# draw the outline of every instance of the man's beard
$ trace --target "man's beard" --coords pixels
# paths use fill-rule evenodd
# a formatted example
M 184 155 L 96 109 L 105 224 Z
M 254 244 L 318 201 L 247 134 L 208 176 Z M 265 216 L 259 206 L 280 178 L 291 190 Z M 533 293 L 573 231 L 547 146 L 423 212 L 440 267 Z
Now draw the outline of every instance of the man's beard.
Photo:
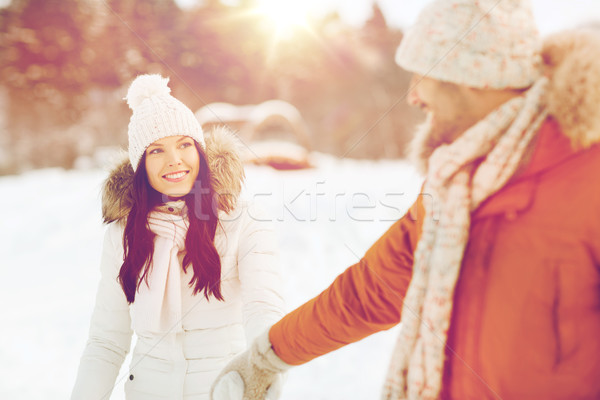
M 417 126 L 415 134 L 408 147 L 407 156 L 410 161 L 415 165 L 421 174 L 426 175 L 428 170 L 428 162 L 430 157 L 437 148 L 445 144 L 452 143 L 460 134 L 458 127 L 447 123 L 434 123 L 434 118 L 432 113 L 427 113 L 425 121 Z

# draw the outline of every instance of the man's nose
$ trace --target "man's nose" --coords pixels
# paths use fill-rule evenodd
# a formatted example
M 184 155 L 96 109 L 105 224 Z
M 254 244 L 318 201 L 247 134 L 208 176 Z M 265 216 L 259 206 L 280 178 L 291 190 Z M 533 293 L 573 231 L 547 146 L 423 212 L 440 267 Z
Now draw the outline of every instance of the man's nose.
M 418 85 L 421 79 L 420 80 L 421 77 L 417 75 L 413 75 L 413 76 L 410 81 L 409 86 L 407 97 L 407 103 L 412 106 L 420 104 L 421 102 L 420 98 L 418 94 Z
M 417 89 L 410 89 L 407 98 L 407 103 L 412 106 L 419 105 L 421 102 L 416 90 Z
M 414 106 L 420 104 L 421 102 L 418 91 L 419 83 L 423 77 L 414 73 L 408 84 L 408 93 L 406 96 L 406 101 L 409 105 Z

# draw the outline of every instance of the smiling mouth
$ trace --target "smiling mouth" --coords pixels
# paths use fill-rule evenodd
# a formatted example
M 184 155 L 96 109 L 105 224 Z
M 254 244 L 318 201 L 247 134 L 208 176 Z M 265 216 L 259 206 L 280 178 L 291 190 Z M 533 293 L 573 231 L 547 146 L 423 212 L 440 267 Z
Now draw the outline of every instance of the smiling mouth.
M 170 173 L 162 176 L 163 178 L 170 182 L 178 182 L 184 179 L 189 173 L 189 171 L 179 171 L 177 172 Z

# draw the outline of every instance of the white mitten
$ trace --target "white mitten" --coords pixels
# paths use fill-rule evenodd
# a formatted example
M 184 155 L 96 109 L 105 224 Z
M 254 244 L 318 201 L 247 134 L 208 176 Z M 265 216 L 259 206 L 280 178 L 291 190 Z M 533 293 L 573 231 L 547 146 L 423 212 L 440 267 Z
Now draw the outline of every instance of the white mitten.
M 283 381 L 283 372 L 292 367 L 280 359 L 272 349 L 267 330 L 266 332 L 257 337 L 249 349 L 235 357 L 223 370 L 212 385 L 211 392 L 211 400 L 277 400 L 281 392 Z

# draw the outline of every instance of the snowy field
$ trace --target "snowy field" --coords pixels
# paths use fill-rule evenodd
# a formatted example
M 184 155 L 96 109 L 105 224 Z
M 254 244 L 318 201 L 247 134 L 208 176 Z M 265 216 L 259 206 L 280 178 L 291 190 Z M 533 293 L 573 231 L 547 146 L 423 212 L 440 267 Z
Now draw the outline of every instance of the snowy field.
M 68 399 L 73 384 L 80 356 L 84 347 L 99 276 L 99 260 L 104 229 L 101 223 L 99 191 L 107 171 L 49 169 L 0 178 L 0 304 L 2 327 L 0 334 L 0 399 Z M 336 276 L 359 259 L 373 242 L 402 214 L 417 196 L 421 180 L 414 170 L 402 161 L 377 162 L 335 159 L 324 155 L 316 155 L 316 167 L 308 170 L 292 171 L 277 171 L 267 167 L 247 167 L 246 197 L 253 198 L 269 211 L 279 235 L 281 268 L 284 276 L 286 299 L 289 311 L 316 295 L 330 284 Z M 378 398 L 397 331 L 395 327 L 291 370 L 281 399 L 364 400 Z M 127 358 L 111 399 L 123 399 L 123 379 Z

